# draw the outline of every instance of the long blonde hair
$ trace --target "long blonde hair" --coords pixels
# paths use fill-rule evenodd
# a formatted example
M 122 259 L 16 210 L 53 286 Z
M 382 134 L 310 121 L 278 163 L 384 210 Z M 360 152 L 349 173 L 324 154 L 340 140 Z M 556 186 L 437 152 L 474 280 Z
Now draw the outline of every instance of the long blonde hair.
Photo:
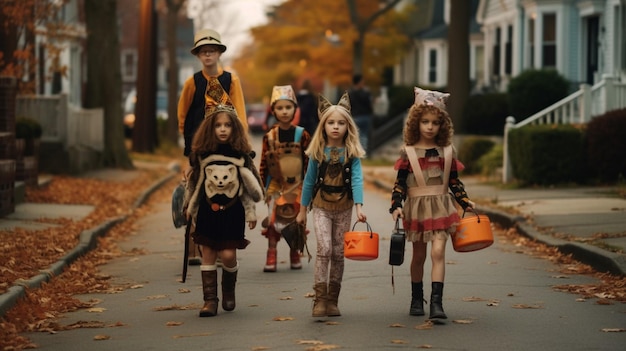
M 344 117 L 348 124 L 347 132 L 344 136 L 344 144 L 346 151 L 346 156 L 349 158 L 363 158 L 366 153 L 359 141 L 358 129 L 350 113 L 346 108 L 336 105 L 331 105 L 323 111 L 318 111 L 319 119 L 319 123 L 313 135 L 309 146 L 305 152 L 308 156 L 321 163 L 325 160 L 325 156 L 324 149 L 327 143 L 327 136 L 325 130 L 325 125 L 327 121 L 331 116 L 338 115 Z

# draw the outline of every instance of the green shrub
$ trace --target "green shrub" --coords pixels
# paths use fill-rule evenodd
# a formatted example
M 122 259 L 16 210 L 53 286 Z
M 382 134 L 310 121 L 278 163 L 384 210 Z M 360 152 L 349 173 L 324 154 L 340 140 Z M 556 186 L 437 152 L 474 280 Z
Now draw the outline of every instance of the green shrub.
M 584 180 L 583 171 L 583 163 L 579 161 L 584 158 L 582 131 L 570 125 L 530 125 L 509 131 L 509 154 L 514 176 L 523 184 L 551 185 L 572 182 L 579 182 Z
M 569 92 L 569 82 L 555 70 L 551 69 L 545 70 L 528 70 L 513 78 L 511 80 L 508 86 L 509 106 L 512 115 L 516 120 L 520 121 L 540 111 L 567 96 Z
M 501 135 L 503 134 L 506 117 L 509 115 L 508 95 L 503 93 L 487 93 L 470 96 L 464 108 L 463 119 L 460 127 L 460 131 L 466 134 L 483 135 Z
M 498 169 L 502 167 L 503 155 L 503 144 L 496 144 L 485 154 L 481 156 L 477 162 L 477 166 L 481 169 L 480 170 L 481 175 L 486 176 L 491 176 L 495 174 Z
M 624 150 L 626 150 L 626 109 L 621 109 L 608 112 L 603 115 L 594 118 L 588 123 L 585 135 L 585 139 L 586 157 L 588 170 L 591 175 L 598 178 L 602 181 L 609 182 L 615 182 L 621 177 L 626 176 L 626 157 L 624 157 Z
M 15 130 L 15 137 L 18 139 L 39 139 L 42 134 L 42 127 L 40 123 L 36 120 L 31 118 L 25 117 L 19 117 L 16 119 Z
M 463 173 L 471 174 L 475 174 L 481 171 L 478 160 L 492 149 L 495 143 L 491 140 L 479 137 L 466 137 L 463 141 L 458 152 L 458 158 L 466 167 Z

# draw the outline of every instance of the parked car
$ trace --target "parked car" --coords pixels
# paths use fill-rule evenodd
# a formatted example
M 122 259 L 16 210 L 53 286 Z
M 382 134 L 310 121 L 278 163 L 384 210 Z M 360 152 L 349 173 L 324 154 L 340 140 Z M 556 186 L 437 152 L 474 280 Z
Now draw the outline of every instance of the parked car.
M 134 88 L 128 95 L 125 101 L 124 106 L 124 115 L 123 119 L 124 129 L 124 133 L 125 137 L 130 138 L 132 134 L 132 130 L 134 126 L 135 118 L 135 110 L 137 98 L 136 90 Z M 168 120 L 168 92 L 164 90 L 157 91 L 156 110 L 156 118 L 163 120 Z
M 247 119 L 249 130 L 254 133 L 260 133 L 264 132 L 265 128 L 268 109 L 267 105 L 260 103 L 253 104 L 248 104 L 246 108 Z

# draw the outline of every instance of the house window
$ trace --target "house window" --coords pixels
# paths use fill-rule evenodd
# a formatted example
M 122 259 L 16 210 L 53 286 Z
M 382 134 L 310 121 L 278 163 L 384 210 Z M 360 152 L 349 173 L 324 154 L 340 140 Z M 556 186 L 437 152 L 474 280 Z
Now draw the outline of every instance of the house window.
M 505 75 L 506 75 L 510 76 L 512 72 L 512 48 L 513 32 L 513 28 L 510 24 L 507 28 L 507 33 L 505 45 L 505 72 L 504 70 Z
M 528 28 L 528 40 L 529 40 L 528 44 L 529 52 L 528 51 L 529 59 L 529 67 L 534 68 L 535 66 L 535 48 L 534 44 L 535 40 L 535 20 L 531 18 L 529 21 Z
M 542 47 L 542 68 L 556 68 L 556 15 L 552 13 L 553 14 L 544 14 L 543 17 Z
M 434 49 L 430 49 L 429 52 L 429 56 L 428 77 L 428 82 L 431 83 L 436 83 L 437 81 L 437 51 Z
M 131 51 L 127 51 L 122 53 L 122 66 L 121 64 L 122 72 L 122 76 L 123 80 L 127 81 L 131 80 L 135 80 L 137 75 L 136 71 L 137 63 L 136 57 L 136 53 Z
M 494 45 L 493 48 L 493 75 L 496 76 L 500 76 L 501 51 L 501 30 L 500 28 L 496 28 Z
M 478 45 L 475 49 L 475 65 L 474 63 L 475 71 L 475 77 L 474 77 L 477 84 L 477 85 L 482 86 L 482 84 L 484 80 L 484 47 L 480 45 Z

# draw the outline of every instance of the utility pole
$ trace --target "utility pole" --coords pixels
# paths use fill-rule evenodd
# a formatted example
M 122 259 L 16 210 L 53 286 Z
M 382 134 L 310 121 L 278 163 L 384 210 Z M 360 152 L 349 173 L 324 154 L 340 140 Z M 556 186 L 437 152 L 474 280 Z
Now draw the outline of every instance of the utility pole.
M 154 4 L 154 0 L 141 0 L 140 8 L 138 46 L 137 93 L 137 99 L 135 111 L 135 120 L 132 138 L 133 143 L 132 147 L 134 152 L 153 153 L 157 145 L 156 102 L 157 64 L 157 18 Z

